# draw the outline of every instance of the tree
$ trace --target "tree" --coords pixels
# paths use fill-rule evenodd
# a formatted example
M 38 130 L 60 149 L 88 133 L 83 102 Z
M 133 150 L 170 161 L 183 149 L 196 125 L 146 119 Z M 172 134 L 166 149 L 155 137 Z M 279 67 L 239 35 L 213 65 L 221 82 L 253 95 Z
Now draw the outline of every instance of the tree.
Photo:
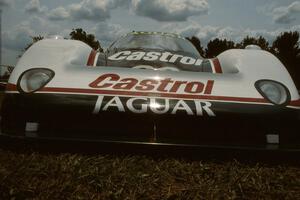
M 32 40 L 32 42 L 25 47 L 23 51 L 24 51 L 24 52 L 28 49 L 35 43 L 40 40 L 44 39 L 44 37 L 40 35 L 36 36 L 30 36 Z
M 261 36 L 260 36 L 257 38 L 248 36 L 245 38 L 239 43 L 237 45 L 238 48 L 243 48 L 243 49 L 248 45 L 252 45 L 250 44 L 257 45 L 262 49 L 268 51 L 270 50 L 269 44 L 265 38 Z
M 208 58 L 216 57 L 216 56 L 225 51 L 229 49 L 231 49 L 235 48 L 235 43 L 232 41 L 224 39 L 225 40 L 222 40 L 217 38 L 213 40 L 211 40 L 209 41 L 205 50 L 205 56 Z
M 70 39 L 77 40 L 79 40 L 89 45 L 90 46 L 95 50 L 100 50 L 98 51 L 103 52 L 103 50 L 101 46 L 99 41 L 94 38 L 96 37 L 92 34 L 88 34 L 80 28 L 75 28 L 77 29 L 72 29 L 72 32 L 68 35 L 70 35 Z
M 277 56 L 285 66 L 290 73 L 298 88 L 300 88 L 300 58 L 299 37 L 299 32 L 295 31 L 293 32 L 285 32 L 278 36 L 273 43 L 271 50 L 271 52 Z
M 195 47 L 201 56 L 204 57 L 204 49 L 201 44 L 201 41 L 199 40 L 200 39 L 194 36 L 193 36 L 190 38 L 186 37 L 186 39 L 190 41 Z
M 30 36 L 32 40 L 28 45 L 27 43 L 27 46 L 23 49 L 21 54 L 16 57 L 19 58 L 20 58 L 24 52 L 28 50 L 32 45 L 38 41 L 43 39 L 44 37 L 40 35 L 36 36 Z

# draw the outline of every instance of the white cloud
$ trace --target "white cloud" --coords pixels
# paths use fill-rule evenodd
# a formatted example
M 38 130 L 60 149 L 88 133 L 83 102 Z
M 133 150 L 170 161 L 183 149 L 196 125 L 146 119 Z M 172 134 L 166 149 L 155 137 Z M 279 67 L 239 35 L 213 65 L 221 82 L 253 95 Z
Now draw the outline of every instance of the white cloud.
M 47 17 L 51 20 L 64 20 L 69 18 L 70 16 L 69 12 L 63 7 L 58 7 L 50 11 L 47 15 Z
M 209 6 L 206 0 L 150 0 L 152 1 L 146 0 L 132 0 L 132 8 L 134 12 L 138 15 L 148 17 L 158 21 L 185 21 L 191 16 L 207 14 Z
M 236 37 L 238 30 L 234 29 L 230 27 L 226 27 L 208 26 L 203 26 L 195 22 L 191 22 L 189 26 L 184 26 L 176 24 L 170 24 L 165 26 L 161 29 L 162 31 L 173 32 L 177 33 L 185 37 L 197 36 L 202 42 L 206 44 L 208 41 L 217 37 L 220 38 L 229 38 Z
M 273 9 L 272 13 L 273 19 L 275 23 L 284 24 L 288 24 L 294 21 L 299 18 L 300 20 L 300 1 L 296 1 L 287 6 L 278 7 Z
M 209 6 L 206 0 L 82 0 L 78 3 L 70 4 L 64 8 L 60 7 L 54 9 L 49 12 L 48 17 L 51 20 L 64 20 L 68 19 L 77 20 L 105 21 L 111 17 L 111 10 L 113 9 L 122 7 L 128 9 L 130 6 L 132 10 L 136 15 L 148 17 L 154 19 L 158 21 L 186 21 L 189 17 L 199 15 L 207 14 Z M 38 0 L 31 0 L 36 1 Z
M 62 30 L 60 25 L 53 21 L 45 19 L 45 18 L 34 15 L 28 19 L 23 21 L 15 26 L 11 29 L 3 32 L 2 34 L 3 48 L 16 51 L 20 51 L 25 48 L 27 44 L 28 44 L 32 41 L 31 36 L 36 36 L 40 35 L 46 37 L 50 35 L 60 35 L 64 37 L 68 38 L 70 33 L 74 27 L 72 26 L 66 26 Z M 129 30 L 125 28 L 118 24 L 113 24 L 106 22 L 100 22 L 92 26 L 94 28 L 85 27 L 84 29 L 87 33 L 91 33 L 95 35 L 96 39 L 99 40 L 102 46 L 106 47 L 119 37 L 127 33 Z
M 49 12 L 48 17 L 51 20 L 64 20 L 69 19 L 78 21 L 79 20 L 103 21 L 104 21 L 110 18 L 111 10 L 122 6 L 128 6 L 130 1 L 128 0 L 83 0 L 78 3 L 71 4 L 67 6 L 65 7 L 67 8 L 62 7 L 58 7 L 54 9 Z
M 19 51 L 25 48 L 27 44 L 28 44 L 32 41 L 31 37 L 40 35 L 45 37 L 51 35 L 56 35 L 56 34 L 64 36 L 68 36 L 69 35 L 65 35 L 66 31 L 61 29 L 61 27 L 55 23 L 53 23 L 41 17 L 35 16 L 33 16 L 28 19 L 21 22 L 13 27 L 12 29 L 3 31 L 2 35 L 3 47 L 7 48 L 7 49 Z M 44 28 L 47 27 L 47 29 Z
M 40 1 L 38 0 L 30 0 L 30 1 L 25 7 L 25 12 L 30 13 L 40 13 L 47 10 L 47 9 L 44 5 L 43 8 L 40 4 Z
M 207 26 L 202 26 L 195 22 L 193 22 L 188 26 L 182 26 L 174 24 L 168 25 L 162 27 L 161 31 L 174 32 L 186 37 L 197 36 L 205 46 L 208 42 L 208 41 L 216 38 L 227 39 L 233 40 L 235 42 L 239 42 L 247 36 L 257 37 L 262 36 L 266 38 L 271 44 L 275 38 L 281 33 L 287 31 L 300 31 L 300 25 L 294 26 L 289 29 L 289 30 L 281 28 L 271 31 L 262 29 L 258 30 L 250 29 L 240 29 L 229 27 Z
M 87 0 L 83 0 L 83 1 L 77 4 L 74 4 L 70 5 L 69 10 L 69 15 L 75 20 L 95 20 L 103 21 L 109 18 L 110 17 L 110 13 L 108 7 L 108 1 Z

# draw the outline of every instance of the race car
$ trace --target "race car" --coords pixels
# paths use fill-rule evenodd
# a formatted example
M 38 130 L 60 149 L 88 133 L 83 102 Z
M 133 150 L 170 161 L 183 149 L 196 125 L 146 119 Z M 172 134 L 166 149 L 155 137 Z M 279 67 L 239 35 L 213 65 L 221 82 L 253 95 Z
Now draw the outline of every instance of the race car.
M 215 58 L 203 59 L 192 44 L 186 39 L 176 34 L 156 32 L 131 32 L 112 43 L 105 52 L 97 52 L 83 42 L 56 37 L 41 40 L 32 45 L 19 60 L 8 81 L 2 106 L 1 135 L 14 138 L 55 139 L 82 141 L 93 141 L 107 143 L 118 143 L 160 145 L 233 147 L 266 149 L 271 148 L 280 149 L 299 148 L 300 143 L 299 120 L 300 98 L 296 87 L 285 67 L 274 55 L 255 46 L 249 46 L 245 49 L 233 49 L 225 51 Z

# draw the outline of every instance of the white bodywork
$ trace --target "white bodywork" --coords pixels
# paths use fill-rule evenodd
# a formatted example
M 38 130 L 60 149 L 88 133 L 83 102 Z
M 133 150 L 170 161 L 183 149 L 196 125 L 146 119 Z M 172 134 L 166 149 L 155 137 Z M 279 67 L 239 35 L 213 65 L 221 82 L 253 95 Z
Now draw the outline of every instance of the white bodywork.
M 299 94 L 288 72 L 279 60 L 274 56 L 268 52 L 261 50 L 234 49 L 225 51 L 218 56 L 222 69 L 222 73 L 193 72 L 183 71 L 167 71 L 143 69 L 100 66 L 95 67 L 91 66 L 87 66 L 87 61 L 92 50 L 89 46 L 82 42 L 73 40 L 53 39 L 44 39 L 35 44 L 26 51 L 19 61 L 12 74 L 9 80 L 9 84 L 17 84 L 18 79 L 23 72 L 32 68 L 49 68 L 55 72 L 55 77 L 45 86 L 51 88 L 66 88 L 93 89 L 88 85 L 95 80 L 101 75 L 106 74 L 118 74 L 121 78 L 134 78 L 140 80 L 150 79 L 153 80 L 160 80 L 166 78 L 170 78 L 174 81 L 201 82 L 205 84 L 210 80 L 214 81 L 213 89 L 210 94 L 204 96 L 223 97 L 254 98 L 262 99 L 263 98 L 254 86 L 255 82 L 262 79 L 268 79 L 278 81 L 287 87 L 291 96 L 291 101 L 295 101 L 299 100 Z M 176 94 L 186 94 L 184 84 L 176 92 Z M 212 98 L 211 101 L 235 101 L 234 99 L 226 98 L 217 100 Z M 153 92 L 157 94 L 162 93 L 155 88 L 148 93 Z M 272 104 L 267 102 L 254 102 L 258 104 Z M 38 91 L 35 93 L 44 93 L 42 92 L 52 93 L 49 91 Z M 132 87 L 131 92 L 139 91 Z M 6 91 L 9 93 L 17 93 L 17 91 Z M 109 87 L 105 90 L 115 90 Z M 238 103 L 247 103 L 247 101 L 243 101 Z M 79 93 L 81 92 L 69 92 L 66 93 Z M 169 85 L 166 89 L 168 89 L 173 85 Z M 290 106 L 292 109 L 297 107 Z M 84 93 L 86 96 L 90 93 Z M 177 98 L 186 98 L 183 96 Z M 203 93 L 198 94 L 203 96 Z

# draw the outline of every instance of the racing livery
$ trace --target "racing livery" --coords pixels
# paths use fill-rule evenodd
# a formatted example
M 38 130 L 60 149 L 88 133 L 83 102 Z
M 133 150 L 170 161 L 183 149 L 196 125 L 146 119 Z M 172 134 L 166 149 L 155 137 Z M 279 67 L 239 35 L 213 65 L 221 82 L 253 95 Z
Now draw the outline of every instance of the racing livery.
M 135 143 L 163 145 L 218 145 L 224 147 L 232 146 L 269 148 L 270 145 L 277 148 L 294 148 L 300 146 L 300 136 L 296 126 L 299 121 L 300 97 L 292 79 L 283 65 L 275 56 L 258 48 L 235 49 L 227 50 L 215 58 L 207 59 L 202 58 L 190 42 L 176 34 L 153 32 L 131 32 L 117 40 L 103 53 L 93 50 L 83 42 L 56 38 L 41 40 L 30 47 L 20 59 L 8 82 L 2 107 L 1 135 L 13 137 L 80 140 L 106 142 Z

